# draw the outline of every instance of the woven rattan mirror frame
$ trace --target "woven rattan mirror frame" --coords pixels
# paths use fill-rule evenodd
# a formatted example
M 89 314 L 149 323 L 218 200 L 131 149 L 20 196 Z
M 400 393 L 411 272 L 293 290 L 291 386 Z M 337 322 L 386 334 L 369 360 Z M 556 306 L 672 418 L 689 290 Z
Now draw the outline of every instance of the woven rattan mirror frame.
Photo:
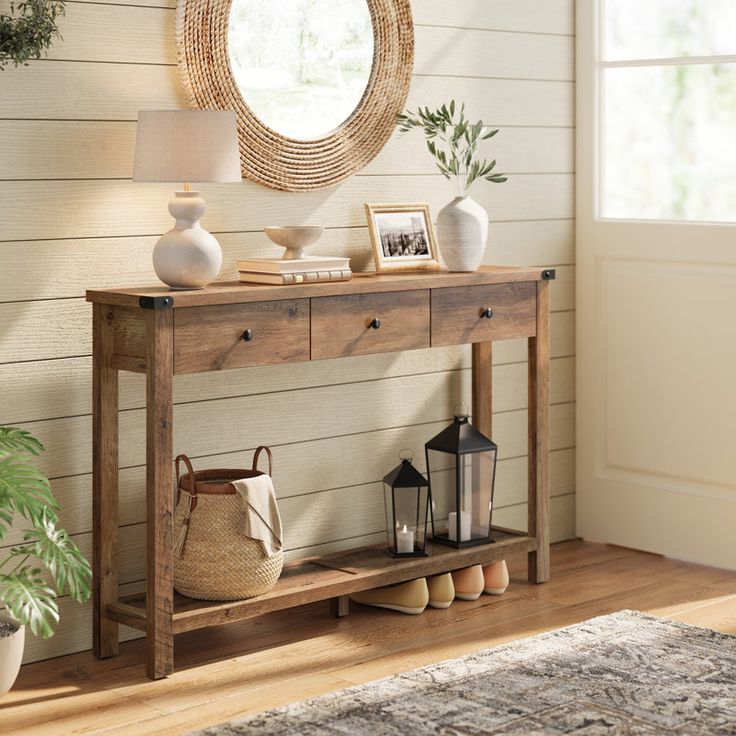
M 351 176 L 371 161 L 385 144 L 395 127 L 396 116 L 404 106 L 411 80 L 414 51 L 414 39 L 410 0 L 366 0 L 371 14 L 374 34 L 374 57 L 371 79 L 361 100 L 352 114 L 340 127 L 320 139 L 305 141 L 286 137 L 269 128 L 254 115 L 243 99 L 235 82 L 228 57 L 227 42 L 231 0 L 178 0 L 176 32 L 179 70 L 190 106 L 203 109 L 230 109 L 237 113 L 242 170 L 245 177 L 272 188 L 288 191 L 305 191 L 329 187 Z

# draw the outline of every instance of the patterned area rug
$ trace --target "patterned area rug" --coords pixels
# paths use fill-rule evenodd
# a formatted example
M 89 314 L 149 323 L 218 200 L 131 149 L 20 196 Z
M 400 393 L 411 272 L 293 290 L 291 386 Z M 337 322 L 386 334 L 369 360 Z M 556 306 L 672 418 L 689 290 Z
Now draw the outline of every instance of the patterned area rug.
M 736 637 L 630 611 L 623 611 L 562 629 L 270 711 L 196 732 L 198 736 L 275 735 L 324 736 L 408 736 L 432 734 L 437 736 L 571 734 L 586 736 L 613 734 L 637 736 L 736 734 Z

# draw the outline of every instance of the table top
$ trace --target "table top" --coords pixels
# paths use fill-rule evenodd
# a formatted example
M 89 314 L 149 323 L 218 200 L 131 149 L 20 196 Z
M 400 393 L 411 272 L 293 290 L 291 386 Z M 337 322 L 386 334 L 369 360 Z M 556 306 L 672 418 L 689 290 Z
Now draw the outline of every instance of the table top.
M 237 281 L 215 282 L 202 289 L 190 290 L 173 290 L 164 285 L 108 289 L 89 289 L 86 293 L 87 301 L 119 306 L 142 307 L 193 307 L 316 297 L 388 292 L 547 280 L 555 278 L 555 270 L 535 267 L 482 266 L 477 271 L 468 273 L 428 272 L 385 274 L 354 274 L 352 280 L 339 282 L 328 282 L 280 286 L 241 283 Z

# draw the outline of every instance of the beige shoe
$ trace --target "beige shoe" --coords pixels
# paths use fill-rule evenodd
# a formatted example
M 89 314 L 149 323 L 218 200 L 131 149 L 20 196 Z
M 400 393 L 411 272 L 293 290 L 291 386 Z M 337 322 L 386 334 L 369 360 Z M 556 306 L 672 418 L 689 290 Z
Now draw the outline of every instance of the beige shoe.
M 433 608 L 444 609 L 449 608 L 455 596 L 455 591 L 451 573 L 446 573 L 427 578 L 427 582 L 429 597 L 428 605 Z
M 425 578 L 420 578 L 415 580 L 393 586 L 384 587 L 352 594 L 350 597 L 353 601 L 363 605 L 383 608 L 413 615 L 421 614 L 425 609 L 429 601 L 429 595 L 427 583 Z
M 470 567 L 453 571 L 452 575 L 455 591 L 455 597 L 462 600 L 475 600 L 479 598 L 484 589 L 484 580 L 482 567 L 478 564 Z
M 509 575 L 507 566 L 505 560 L 500 560 L 483 567 L 484 585 L 484 593 L 492 595 L 500 595 L 504 593 L 508 586 L 509 582 Z

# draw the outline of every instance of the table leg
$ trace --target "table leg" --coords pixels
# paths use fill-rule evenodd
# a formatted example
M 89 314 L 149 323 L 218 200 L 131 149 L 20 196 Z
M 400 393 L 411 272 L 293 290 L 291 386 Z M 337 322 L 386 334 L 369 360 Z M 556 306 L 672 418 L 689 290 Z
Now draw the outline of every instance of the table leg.
M 528 554 L 528 578 L 530 582 L 539 583 L 547 581 L 550 575 L 549 550 L 549 438 L 549 281 L 538 281 L 537 285 L 536 336 L 529 339 L 528 430 L 528 534 L 537 538 L 537 550 Z
M 472 346 L 472 422 L 483 434 L 492 439 L 492 342 L 475 343 Z
M 340 596 L 330 599 L 330 612 L 333 617 L 338 618 L 349 616 L 349 596 L 345 595 L 344 596 Z
M 93 309 L 93 475 L 93 648 L 95 656 L 102 658 L 114 656 L 118 653 L 118 624 L 105 616 L 106 606 L 118 601 L 118 370 L 111 365 L 113 351 L 112 312 L 104 304 L 94 303 Z
M 147 411 L 146 434 L 147 490 L 147 566 L 146 605 L 147 672 L 150 679 L 160 679 L 173 672 L 173 561 L 172 538 L 173 502 L 173 474 L 172 470 L 173 450 L 173 308 L 153 308 L 147 315 L 147 370 L 146 385 Z
M 472 423 L 487 437 L 492 439 L 492 341 L 472 344 Z M 477 474 L 490 472 L 491 468 L 487 466 L 490 458 L 475 455 L 473 459 L 474 471 Z M 482 519 L 487 512 L 480 495 L 474 495 L 473 519 Z

